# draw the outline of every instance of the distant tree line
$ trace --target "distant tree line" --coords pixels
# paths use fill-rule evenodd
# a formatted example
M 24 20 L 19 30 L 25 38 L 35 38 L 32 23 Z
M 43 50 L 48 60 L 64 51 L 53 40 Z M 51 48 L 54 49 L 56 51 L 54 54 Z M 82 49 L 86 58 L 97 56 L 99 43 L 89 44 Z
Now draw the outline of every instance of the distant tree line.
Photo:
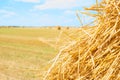
M 25 26 L 0 26 L 0 28 L 18 28 L 23 27 Z

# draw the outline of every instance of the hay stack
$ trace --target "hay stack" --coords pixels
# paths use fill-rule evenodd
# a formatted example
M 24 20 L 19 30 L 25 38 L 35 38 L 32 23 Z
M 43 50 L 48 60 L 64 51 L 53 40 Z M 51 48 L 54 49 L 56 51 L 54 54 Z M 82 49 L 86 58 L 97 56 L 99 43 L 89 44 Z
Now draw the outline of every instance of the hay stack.
M 57 57 L 56 57 L 54 62 L 50 69 L 48 71 L 44 79 L 47 80 L 120 80 L 120 0 L 104 0 L 100 3 L 95 5 L 90 8 L 85 8 L 88 10 L 94 10 L 98 12 L 97 14 L 91 15 L 93 16 L 97 19 L 97 23 L 96 26 L 97 26 L 92 34 L 88 34 L 88 35 L 81 39 L 76 41 L 77 42 L 72 43 L 65 48 L 61 50 Z

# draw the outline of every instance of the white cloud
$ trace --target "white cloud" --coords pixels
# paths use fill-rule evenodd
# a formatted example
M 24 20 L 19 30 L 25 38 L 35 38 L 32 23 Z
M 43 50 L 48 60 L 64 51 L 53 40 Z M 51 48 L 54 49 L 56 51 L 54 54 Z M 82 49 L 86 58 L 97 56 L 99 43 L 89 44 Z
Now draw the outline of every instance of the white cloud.
M 65 12 L 64 10 L 64 14 L 69 15 L 75 15 L 76 11 L 70 10 L 66 10 Z
M 96 2 L 93 0 L 45 0 L 45 4 L 44 2 L 43 4 L 34 6 L 34 9 L 40 10 L 51 9 L 71 9 L 75 7 L 80 8 L 87 6 L 87 7 Z
M 16 13 L 11 11 L 4 10 L 0 10 L 0 15 L 2 15 L 4 17 L 10 17 L 16 15 Z
M 14 1 L 25 2 L 35 3 L 39 3 L 41 1 L 39 0 L 16 0 Z
M 80 1 L 78 0 L 46 0 L 44 4 L 41 5 L 37 5 L 33 8 L 41 10 L 50 9 L 70 9 L 74 7 L 77 7 L 78 5 L 77 1 Z

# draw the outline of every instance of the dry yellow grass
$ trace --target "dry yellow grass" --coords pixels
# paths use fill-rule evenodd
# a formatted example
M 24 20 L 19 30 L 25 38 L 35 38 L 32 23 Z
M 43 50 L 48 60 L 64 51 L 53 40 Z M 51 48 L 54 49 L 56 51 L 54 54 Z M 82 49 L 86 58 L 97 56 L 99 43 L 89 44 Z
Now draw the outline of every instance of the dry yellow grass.
M 74 32 L 78 29 L 74 28 L 70 28 L 68 31 L 66 28 L 62 28 L 62 30 L 57 30 L 57 28 L 0 28 L 0 80 L 42 80 L 42 75 L 44 72 L 49 66 L 48 64 L 51 59 L 55 56 L 58 51 L 58 47 L 63 44 L 66 44 L 63 42 L 59 42 L 60 38 L 64 38 L 62 39 L 66 40 L 66 37 L 69 33 Z
M 59 33 L 60 32 L 56 29 L 37 28 L 36 28 L 0 28 L 0 80 L 41 80 L 42 78 L 42 76 L 41 76 L 46 68 L 45 65 L 49 66 L 46 63 L 50 60 L 56 55 L 57 51 L 54 47 L 50 46 L 55 44 L 55 40 L 57 37 Z M 43 43 L 39 38 L 43 39 L 44 41 Z M 49 41 L 46 40 L 50 39 L 49 40 Z M 49 45 L 50 44 L 52 45 Z
M 118 0 L 102 0 L 102 2 L 98 3 L 95 5 L 89 8 L 85 8 L 88 10 L 92 10 L 97 11 L 97 14 L 87 14 L 92 16 L 96 18 L 97 24 L 95 25 L 96 27 L 92 30 L 90 31 L 91 33 L 84 31 L 83 28 L 81 28 L 83 32 L 85 32 L 86 33 L 80 35 L 79 39 L 76 39 L 67 46 L 60 50 L 59 54 L 56 57 L 52 65 L 49 69 L 45 75 L 44 80 L 120 80 L 120 1 Z M 79 30 L 78 33 L 74 33 L 77 34 L 79 34 Z

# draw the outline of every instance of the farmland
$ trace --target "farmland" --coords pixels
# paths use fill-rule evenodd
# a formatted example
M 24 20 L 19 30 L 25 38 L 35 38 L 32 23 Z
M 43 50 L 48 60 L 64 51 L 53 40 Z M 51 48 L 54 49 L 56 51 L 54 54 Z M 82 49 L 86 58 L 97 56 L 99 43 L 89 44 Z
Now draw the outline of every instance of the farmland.
M 79 36 L 84 33 L 77 28 L 72 28 L 68 29 L 64 28 L 60 30 L 59 30 L 56 28 L 0 28 L 0 80 L 39 80 L 43 77 L 42 76 L 49 67 L 52 62 L 52 61 L 61 48 L 60 46 L 66 46 L 66 44 L 70 42 L 78 39 L 79 41 Z M 87 32 L 91 31 L 92 28 L 88 28 L 90 29 L 84 28 L 82 29 L 87 30 Z M 76 32 L 78 33 L 76 34 L 75 34 Z
M 57 38 L 60 33 L 60 30 L 55 29 L 39 28 L 0 28 L 0 80 L 40 80 L 40 79 L 44 73 L 45 69 L 50 66 L 49 65 L 48 61 L 49 61 L 55 56 L 58 51 L 58 49 L 57 48 L 53 48 L 55 47 L 55 43 Z M 47 67 L 44 67 L 45 66 Z

